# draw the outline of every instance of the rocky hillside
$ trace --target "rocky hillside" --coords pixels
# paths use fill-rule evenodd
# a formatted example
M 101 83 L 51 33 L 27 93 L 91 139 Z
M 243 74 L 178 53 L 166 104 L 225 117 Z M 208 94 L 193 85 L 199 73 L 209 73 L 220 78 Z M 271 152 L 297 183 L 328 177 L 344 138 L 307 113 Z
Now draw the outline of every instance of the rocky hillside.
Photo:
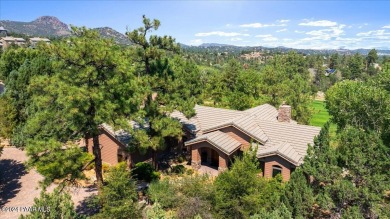
M 30 36 L 36 36 L 55 37 L 59 37 L 69 35 L 71 34 L 67 24 L 61 22 L 58 18 L 49 16 L 42 16 L 35 20 L 30 22 L 11 21 L 7 20 L 0 20 L 0 26 L 1 26 L 8 30 L 8 32 L 23 34 Z
M 29 36 L 54 37 L 62 37 L 71 35 L 71 32 L 69 26 L 61 21 L 57 18 L 52 16 L 42 16 L 33 21 L 29 22 L 25 22 L 4 20 L 0 20 L 0 27 L 3 27 L 8 30 L 9 33 L 14 33 L 21 34 Z M 126 36 L 111 28 L 107 27 L 103 27 L 101 28 L 95 28 L 101 35 L 102 37 L 109 38 L 113 38 L 117 43 L 125 45 L 129 45 L 130 43 Z
M 126 45 L 130 45 L 130 42 L 128 38 L 123 34 L 109 27 L 102 27 L 100 28 L 95 28 L 100 34 L 102 37 L 107 38 L 113 38 L 115 42 L 116 42 L 119 44 Z

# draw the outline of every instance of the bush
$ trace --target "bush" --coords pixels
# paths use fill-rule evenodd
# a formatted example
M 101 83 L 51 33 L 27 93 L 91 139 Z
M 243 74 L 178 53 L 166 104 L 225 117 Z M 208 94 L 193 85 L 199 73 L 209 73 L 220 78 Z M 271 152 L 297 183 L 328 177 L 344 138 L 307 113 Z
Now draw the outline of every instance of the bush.
M 51 193 L 46 193 L 42 191 L 39 198 L 35 198 L 33 207 L 37 209 L 41 209 L 42 210 L 32 211 L 31 214 L 26 215 L 22 215 L 18 218 L 23 219 L 27 219 L 50 218 L 82 218 L 76 214 L 76 210 L 75 212 L 74 204 L 69 193 L 65 192 L 60 192 L 59 188 L 57 188 Z
M 147 182 L 150 182 L 154 180 L 158 180 L 160 177 L 160 173 L 154 170 L 154 169 L 151 164 L 143 162 L 141 162 L 136 164 L 134 169 L 132 170 L 132 174 L 135 178 L 139 180 L 143 180 Z
M 153 203 L 157 203 L 158 202 L 161 206 L 161 207 L 165 209 L 177 207 L 178 204 L 180 203 L 179 198 L 175 189 L 175 187 L 174 183 L 171 183 L 168 179 L 164 179 L 162 180 L 153 182 L 149 185 L 148 194 L 148 195 L 150 199 Z
M 192 175 L 194 172 L 194 170 L 192 169 L 187 169 L 186 172 L 187 175 Z
M 135 183 L 126 167 L 127 167 L 126 163 L 122 162 L 117 165 L 110 168 L 107 174 L 106 180 L 106 184 L 103 188 L 101 194 L 99 194 L 101 203 L 104 205 L 101 211 L 95 218 L 115 218 L 119 219 L 136 218 L 140 218 L 140 213 L 137 202 L 138 200 Z
M 91 170 L 95 168 L 95 162 L 90 163 L 86 168 L 85 166 L 85 170 Z
M 179 174 L 179 175 L 184 174 L 185 170 L 185 167 L 182 165 L 177 165 L 173 167 L 172 168 L 172 173 Z
M 110 165 L 106 163 L 102 163 L 102 171 L 104 172 L 106 172 L 110 169 Z
M 180 163 L 184 162 L 184 158 L 181 156 L 180 156 L 177 158 L 177 162 Z
M 190 197 L 184 199 L 179 206 L 177 210 L 177 218 L 181 219 L 194 218 L 210 219 L 214 217 L 212 217 L 212 212 L 210 211 L 211 207 L 210 203 L 197 197 Z

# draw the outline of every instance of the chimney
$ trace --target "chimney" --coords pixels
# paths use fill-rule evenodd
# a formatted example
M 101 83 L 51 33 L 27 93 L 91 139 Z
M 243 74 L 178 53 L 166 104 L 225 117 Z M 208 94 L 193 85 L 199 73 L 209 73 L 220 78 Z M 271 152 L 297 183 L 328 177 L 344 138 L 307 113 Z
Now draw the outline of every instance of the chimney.
M 285 104 L 285 102 L 283 102 L 282 105 L 280 105 L 278 112 L 278 121 L 281 122 L 287 122 L 289 123 L 291 119 L 291 106 Z

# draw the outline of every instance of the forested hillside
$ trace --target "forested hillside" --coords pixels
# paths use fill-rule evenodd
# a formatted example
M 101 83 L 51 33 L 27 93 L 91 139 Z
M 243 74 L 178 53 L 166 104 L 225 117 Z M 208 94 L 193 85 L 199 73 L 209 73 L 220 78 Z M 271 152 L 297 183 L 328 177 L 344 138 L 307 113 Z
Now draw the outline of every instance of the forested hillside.
M 379 56 L 374 48 L 366 57 L 358 53 L 352 55 L 324 54 L 312 55 L 294 52 L 263 52 L 250 59 L 243 56 L 254 51 L 235 53 L 181 48 L 172 36 L 158 36 L 151 33 L 160 27 L 160 21 L 143 16 L 143 26 L 125 34 L 132 46 L 122 47 L 111 39 L 104 38 L 95 30 L 73 27 L 70 38 L 35 48 L 13 47 L 0 54 L 0 80 L 4 82 L 6 89 L 0 96 L 0 137 L 10 139 L 12 144 L 26 151 L 29 157 L 29 165 L 45 177 L 43 189 L 55 181 L 61 186 L 52 193 L 43 193 L 35 202 L 36 206 L 50 206 L 63 205 L 50 212 L 35 212 L 22 218 L 158 218 L 390 218 L 390 58 Z M 330 122 L 337 126 L 337 131 L 331 139 L 327 122 L 309 150 L 303 164 L 292 173 L 290 181 L 284 182 L 280 176 L 270 179 L 262 178 L 254 147 L 236 158 L 229 169 L 215 177 L 194 174 L 179 167 L 163 173 L 155 171 L 158 154 L 169 146 L 169 139 L 181 140 L 184 133 L 180 122 L 169 116 L 176 109 L 189 118 L 194 115 L 195 104 L 231 109 L 243 110 L 266 103 L 278 107 L 284 102 L 292 106 L 292 118 L 300 124 L 309 124 L 315 109 L 311 106 L 318 90 L 325 92 L 326 106 L 331 118 Z M 103 122 L 127 131 L 132 135 L 128 151 L 153 152 L 153 165 L 140 165 L 130 172 L 124 163 L 108 168 L 103 165 L 98 130 Z M 90 200 L 88 207 L 95 211 L 89 215 L 77 214 L 65 187 L 77 184 L 88 168 L 94 169 L 98 195 Z M 78 140 L 87 136 L 93 139 L 93 154 L 85 153 L 77 144 Z M 147 201 L 140 204 L 138 199 L 140 195 L 135 184 L 140 179 L 151 183 L 144 195 Z M 335 69 L 335 73 L 325 76 L 326 69 Z M 128 121 L 138 124 L 135 129 Z

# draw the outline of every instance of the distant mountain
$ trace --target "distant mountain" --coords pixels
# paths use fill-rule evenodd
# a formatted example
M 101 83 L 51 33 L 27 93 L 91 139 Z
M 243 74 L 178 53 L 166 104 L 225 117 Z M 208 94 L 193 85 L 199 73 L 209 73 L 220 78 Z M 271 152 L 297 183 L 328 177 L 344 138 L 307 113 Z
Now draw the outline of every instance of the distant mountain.
M 204 43 L 198 46 L 201 47 L 238 47 L 236 46 L 227 44 L 211 43 Z
M 70 36 L 71 32 L 69 26 L 61 21 L 57 18 L 52 16 L 42 16 L 33 21 L 29 22 L 25 22 L 4 20 L 0 20 L 0 27 L 4 27 L 9 33 L 23 34 L 29 36 L 54 37 L 59 37 Z M 94 28 L 100 33 L 102 37 L 107 38 L 113 38 L 117 43 L 125 45 L 129 45 L 130 43 L 126 36 L 113 29 L 109 27 L 102 27 L 100 28 Z
M 205 49 L 209 52 L 227 52 L 236 53 L 256 51 L 269 51 L 279 53 L 285 53 L 291 51 L 295 51 L 299 53 L 306 54 L 331 54 L 335 53 L 344 54 L 350 54 L 359 53 L 363 55 L 367 55 L 371 49 L 357 49 L 353 50 L 345 49 L 305 49 L 298 49 L 290 48 L 282 46 L 271 48 L 260 46 L 238 46 L 225 44 L 213 43 L 204 43 L 198 46 L 189 46 L 182 44 L 181 45 L 182 48 L 190 50 L 201 50 Z M 390 49 L 384 48 L 376 48 L 378 55 L 390 55 Z
M 10 32 L 21 34 L 24 34 L 30 36 L 34 36 L 57 37 L 66 36 L 71 34 L 68 25 L 60 21 L 58 18 L 50 16 L 42 16 L 35 20 L 30 22 L 11 21 L 7 20 L 1 20 L 0 25 L 6 29 Z
M 112 38 L 119 44 L 126 45 L 130 45 L 131 43 L 129 39 L 123 34 L 109 27 L 103 27 L 99 28 L 93 28 L 98 31 L 103 38 Z

